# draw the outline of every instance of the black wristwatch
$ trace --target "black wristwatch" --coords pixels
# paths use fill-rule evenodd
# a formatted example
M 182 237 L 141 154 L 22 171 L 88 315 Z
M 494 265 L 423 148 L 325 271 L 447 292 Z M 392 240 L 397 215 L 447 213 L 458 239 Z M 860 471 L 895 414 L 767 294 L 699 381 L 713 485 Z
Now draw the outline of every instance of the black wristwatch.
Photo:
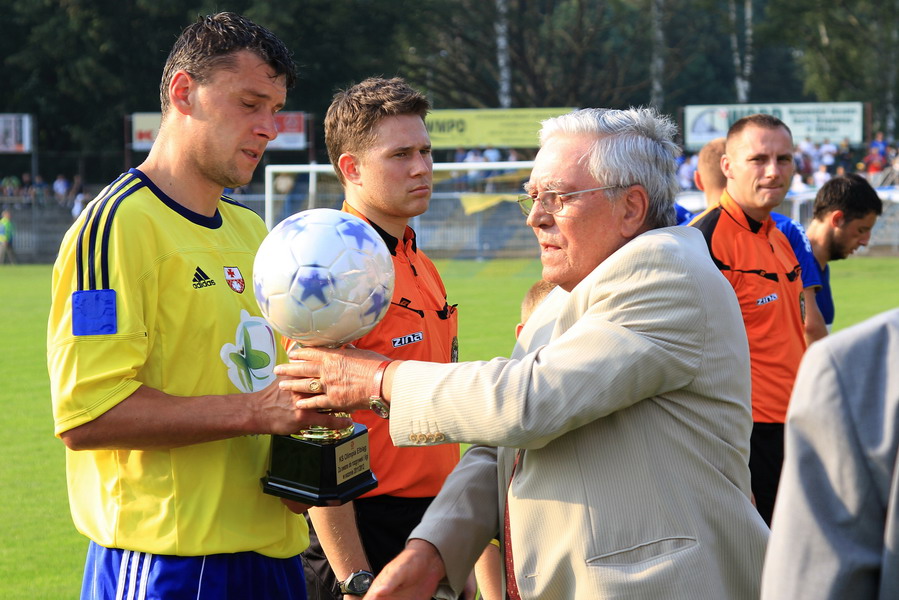
M 347 579 L 339 583 L 339 591 L 343 594 L 347 595 L 362 596 L 367 593 L 374 579 L 374 575 L 370 571 L 361 570 L 356 572 L 351 573 Z

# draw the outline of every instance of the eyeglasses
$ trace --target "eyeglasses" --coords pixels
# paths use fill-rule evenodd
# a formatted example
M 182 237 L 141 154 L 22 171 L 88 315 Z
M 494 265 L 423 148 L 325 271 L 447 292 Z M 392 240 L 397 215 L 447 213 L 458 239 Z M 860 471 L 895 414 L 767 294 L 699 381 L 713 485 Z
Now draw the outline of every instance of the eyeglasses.
M 629 187 L 622 185 L 609 185 L 601 187 L 571 192 L 563 193 L 548 190 L 541 192 L 534 197 L 528 194 L 523 194 L 519 196 L 517 201 L 524 215 L 528 217 L 535 204 L 539 200 L 544 211 L 549 214 L 554 214 L 560 212 L 563 207 L 563 198 L 567 198 L 576 195 L 591 192 L 611 189 Z

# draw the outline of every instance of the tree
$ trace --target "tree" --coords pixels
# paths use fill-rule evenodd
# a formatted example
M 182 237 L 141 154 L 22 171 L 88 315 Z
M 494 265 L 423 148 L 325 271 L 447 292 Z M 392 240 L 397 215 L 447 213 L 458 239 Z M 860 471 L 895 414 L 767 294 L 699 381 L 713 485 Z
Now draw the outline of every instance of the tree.
M 580 106 L 619 106 L 637 100 L 650 84 L 647 69 L 649 50 L 643 42 L 642 14 L 638 6 L 624 1 L 598 2 L 594 0 L 506 0 L 502 3 L 473 0 L 453 0 L 435 4 L 423 29 L 430 32 L 411 46 L 405 62 L 411 80 L 429 90 L 437 106 L 468 107 L 495 107 L 500 105 L 498 64 L 489 58 L 497 55 L 495 23 L 507 22 L 509 67 L 511 75 L 511 105 L 515 107 Z M 506 9 L 504 20 L 498 14 L 497 5 Z
M 664 0 L 650 0 L 650 10 L 652 26 L 652 55 L 650 67 L 651 85 L 651 97 L 650 104 L 661 109 L 664 103 L 664 78 L 666 59 L 666 49 L 664 25 Z
M 885 130 L 890 137 L 896 136 L 897 48 L 899 41 L 899 2 L 892 0 L 873 2 L 869 0 L 796 0 L 787 7 L 773 2 L 769 7 L 768 23 L 780 25 L 777 33 L 792 46 L 800 68 L 805 91 L 820 101 L 871 101 L 874 127 Z
M 745 103 L 749 101 L 750 87 L 750 81 L 753 70 L 754 49 L 753 44 L 753 5 L 752 0 L 743 0 L 743 11 L 742 28 L 737 13 L 736 0 L 728 0 L 728 13 L 730 28 L 730 37 L 732 58 L 734 65 L 734 81 L 737 103 Z M 743 33 L 741 46 L 739 33 L 741 29 Z
M 75 164 L 75 169 L 91 180 L 106 181 L 122 168 L 125 139 L 123 125 L 126 114 L 159 111 L 159 81 L 170 48 L 181 30 L 201 15 L 223 10 L 216 1 L 187 4 L 178 0 L 0 0 L 0 13 L 14 25 L 0 40 L 4 58 L 0 73 L 4 81 L 12 83 L 0 99 L 0 111 L 33 113 L 37 116 L 39 149 L 60 163 Z M 406 0 L 378 3 L 362 0 L 309 0 L 277 6 L 264 0 L 231 0 L 227 9 L 243 14 L 276 32 L 294 52 L 301 76 L 298 86 L 288 94 L 287 110 L 305 110 L 321 118 L 335 90 L 368 76 L 377 74 L 396 75 L 400 62 L 397 57 L 407 48 L 401 34 L 413 25 L 423 3 Z M 58 168 L 71 172 L 71 166 Z

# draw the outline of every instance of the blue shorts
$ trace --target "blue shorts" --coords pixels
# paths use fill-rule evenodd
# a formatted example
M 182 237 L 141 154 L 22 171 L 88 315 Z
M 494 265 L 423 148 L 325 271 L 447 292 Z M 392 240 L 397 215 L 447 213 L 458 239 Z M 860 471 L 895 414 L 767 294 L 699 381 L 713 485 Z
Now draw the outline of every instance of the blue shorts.
M 189 557 L 159 555 L 120 549 L 108 549 L 91 541 L 88 549 L 81 595 L 81 600 L 244 600 L 248 599 L 273 600 L 307 600 L 302 562 L 299 556 L 287 559 L 276 559 L 253 552 L 246 552 Z

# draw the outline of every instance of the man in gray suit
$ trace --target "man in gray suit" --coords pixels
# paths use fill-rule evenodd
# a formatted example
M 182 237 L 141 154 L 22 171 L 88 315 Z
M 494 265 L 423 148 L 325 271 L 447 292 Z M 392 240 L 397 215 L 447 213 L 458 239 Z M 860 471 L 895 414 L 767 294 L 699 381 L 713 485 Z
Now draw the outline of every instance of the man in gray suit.
M 691 228 L 671 227 L 676 189 L 674 125 L 650 109 L 611 110 L 585 109 L 543 122 L 540 148 L 521 206 L 540 244 L 544 279 L 558 286 L 529 318 L 509 359 L 443 365 L 413 361 L 394 361 L 356 350 L 299 350 L 291 355 L 311 362 L 277 366 L 277 373 L 293 377 L 282 382 L 303 407 L 373 408 L 389 419 L 393 443 L 411 445 L 463 441 L 477 444 L 466 453 L 398 557 L 383 570 L 365 598 L 415 598 L 456 597 L 483 548 L 499 531 L 506 564 L 506 591 L 511 598 L 757 599 L 767 529 L 749 501 L 750 382 L 748 345 L 735 293 L 711 260 L 701 233 Z
M 813 344 L 805 354 L 792 395 L 786 426 L 786 453 L 764 573 L 762 599 L 769 600 L 889 599 L 899 597 L 899 425 L 899 310 L 889 311 Z

